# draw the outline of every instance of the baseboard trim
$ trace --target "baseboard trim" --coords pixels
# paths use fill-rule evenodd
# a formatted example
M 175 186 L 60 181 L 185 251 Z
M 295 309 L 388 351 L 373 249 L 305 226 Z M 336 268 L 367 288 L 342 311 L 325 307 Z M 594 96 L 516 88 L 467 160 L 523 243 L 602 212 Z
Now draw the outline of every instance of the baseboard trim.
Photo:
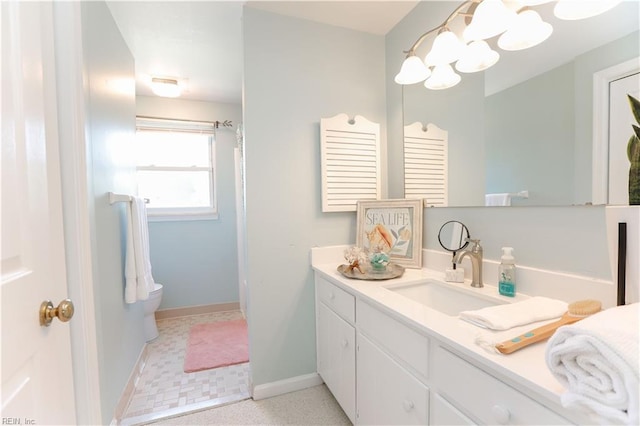
M 313 374 L 302 375 L 279 381 L 258 385 L 253 387 L 252 396 L 254 400 L 264 399 L 304 389 L 322 384 L 323 382 L 322 378 L 316 373 L 311 373 Z
M 133 368 L 125 387 L 115 409 L 114 416 L 114 420 L 117 424 L 119 420 L 123 418 L 132 395 L 135 390 L 135 386 L 140 376 L 148 358 L 149 352 L 147 343 L 145 343 L 136 363 Z
M 240 310 L 240 306 L 239 302 L 231 302 L 229 303 L 214 304 L 193 306 L 178 308 L 174 308 L 159 310 L 155 313 L 156 320 L 179 317 L 226 311 Z

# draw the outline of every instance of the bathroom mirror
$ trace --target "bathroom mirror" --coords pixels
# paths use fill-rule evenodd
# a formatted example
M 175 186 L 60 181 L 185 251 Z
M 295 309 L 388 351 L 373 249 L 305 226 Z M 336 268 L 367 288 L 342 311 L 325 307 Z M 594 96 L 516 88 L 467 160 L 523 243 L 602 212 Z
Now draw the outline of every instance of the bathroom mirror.
M 432 123 L 448 132 L 448 206 L 485 206 L 485 194 L 513 194 L 511 206 L 585 205 L 592 202 L 593 104 L 593 73 L 639 56 L 638 2 L 623 2 L 605 14 L 579 21 L 561 21 L 552 15 L 553 2 L 535 8 L 555 29 L 550 38 L 539 45 L 523 51 L 506 52 L 496 47 L 494 38 L 490 44 L 502 56 L 497 64 L 483 72 L 461 75 L 463 81 L 453 88 L 436 91 L 427 89 L 420 83 L 403 87 L 403 121 L 406 126 L 418 121 L 424 125 Z M 429 38 L 416 53 L 423 58 L 433 41 Z M 401 176 L 389 181 L 404 182 Z M 528 198 L 516 196 L 527 191 Z M 402 158 L 402 148 L 389 147 L 397 150 Z
M 470 237 L 469 229 L 462 223 L 458 221 L 448 221 L 441 226 L 438 236 L 438 239 L 441 246 L 446 250 L 454 253 L 464 248 L 469 244 L 468 240 Z

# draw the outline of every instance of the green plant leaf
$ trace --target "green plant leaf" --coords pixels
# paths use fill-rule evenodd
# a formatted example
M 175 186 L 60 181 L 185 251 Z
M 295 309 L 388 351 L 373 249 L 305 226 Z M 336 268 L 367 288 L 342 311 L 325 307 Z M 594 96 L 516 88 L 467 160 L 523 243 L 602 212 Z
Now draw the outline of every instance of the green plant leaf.
M 632 124 L 633 129 L 634 129 L 635 134 L 639 139 L 640 137 L 640 127 L 636 126 L 637 125 Z
M 628 94 L 628 97 L 631 108 L 631 110 L 634 116 L 637 123 L 640 124 L 640 101 L 632 96 Z
M 636 162 L 640 162 L 640 139 L 637 135 L 632 135 L 629 140 L 627 146 L 627 154 L 628 160 L 632 163 Z

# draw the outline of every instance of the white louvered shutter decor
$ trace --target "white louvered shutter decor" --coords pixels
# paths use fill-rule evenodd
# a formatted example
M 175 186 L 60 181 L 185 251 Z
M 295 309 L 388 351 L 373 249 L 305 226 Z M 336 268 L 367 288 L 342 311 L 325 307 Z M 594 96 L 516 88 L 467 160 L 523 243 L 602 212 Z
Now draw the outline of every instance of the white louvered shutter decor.
M 426 128 L 419 121 L 404 127 L 404 148 L 405 198 L 417 199 L 425 199 L 424 206 L 448 206 L 448 132 L 439 128 L 433 124 L 428 124 Z
M 321 162 L 322 184 L 322 212 L 333 212 L 356 211 L 356 204 L 358 200 L 377 200 L 381 198 L 380 125 L 358 115 L 352 121 L 346 114 L 342 113 L 333 117 L 321 119 Z

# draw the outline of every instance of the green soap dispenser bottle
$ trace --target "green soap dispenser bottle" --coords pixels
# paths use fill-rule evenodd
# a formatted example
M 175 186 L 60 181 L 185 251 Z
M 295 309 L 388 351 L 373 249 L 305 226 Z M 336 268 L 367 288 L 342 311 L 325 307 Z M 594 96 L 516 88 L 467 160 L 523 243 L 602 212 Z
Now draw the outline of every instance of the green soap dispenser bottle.
M 511 247 L 502 247 L 502 253 L 501 262 L 499 266 L 499 294 L 510 297 L 514 297 L 516 292 L 516 273 L 515 260 L 512 254 L 514 249 Z

